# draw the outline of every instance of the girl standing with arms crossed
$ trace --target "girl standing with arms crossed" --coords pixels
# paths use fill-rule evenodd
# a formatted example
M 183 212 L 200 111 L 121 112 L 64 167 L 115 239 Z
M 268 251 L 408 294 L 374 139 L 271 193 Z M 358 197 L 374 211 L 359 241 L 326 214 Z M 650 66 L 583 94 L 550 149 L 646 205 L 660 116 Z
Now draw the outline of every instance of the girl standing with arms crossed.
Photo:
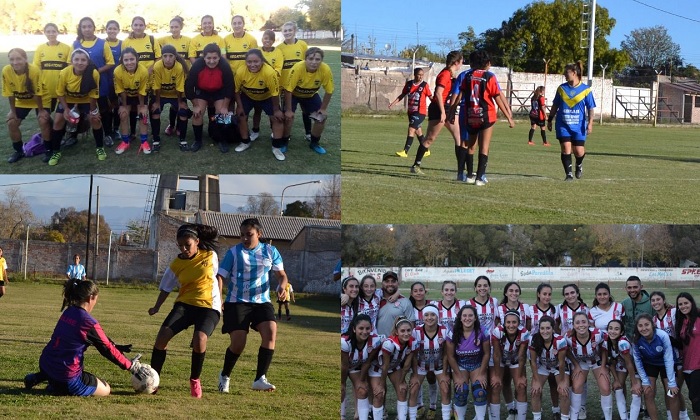
M 546 138 L 545 122 L 546 118 L 546 107 L 544 94 L 545 90 L 545 86 L 539 86 L 533 92 L 531 100 L 531 109 L 529 115 L 531 126 L 528 137 L 528 144 L 532 145 L 536 144 L 532 140 L 536 127 L 540 127 L 540 132 L 544 146 L 550 146 Z
M 424 72 L 423 68 L 414 68 L 414 79 L 406 82 L 400 95 L 388 105 L 389 109 L 405 97 L 408 96 L 407 114 L 409 123 L 405 145 L 403 150 L 396 152 L 396 155 L 400 157 L 407 157 L 415 135 L 417 135 L 420 143 L 424 141 L 423 133 L 421 126 L 425 118 L 427 108 L 426 99 L 432 97 L 432 93 L 427 82 L 423 80 Z M 426 151 L 423 156 L 430 155 Z
M 215 227 L 199 224 L 184 224 L 177 230 L 177 243 L 181 252 L 165 272 L 160 283 L 160 293 L 154 306 L 148 310 L 149 315 L 155 315 L 174 288 L 178 286 L 178 295 L 172 310 L 163 322 L 154 345 L 151 361 L 151 365 L 160 375 L 166 358 L 168 342 L 177 334 L 194 325 L 192 344 L 190 383 L 191 395 L 196 398 L 201 398 L 202 392 L 200 377 L 205 357 L 208 338 L 218 323 L 221 315 L 221 298 L 222 284 L 216 277 L 218 266 L 218 259 L 216 251 L 216 241 L 218 233 Z
M 448 280 L 443 282 L 441 290 L 442 298 L 440 301 L 434 302 L 438 309 L 439 313 L 439 323 L 444 326 L 450 331 L 452 331 L 456 319 L 458 319 L 458 313 L 462 307 L 466 306 L 467 302 L 462 300 L 456 299 L 457 288 L 455 282 Z
M 368 374 L 371 362 L 376 359 L 382 347 L 382 339 L 374 333 L 369 317 L 360 313 L 351 322 L 347 336 L 341 336 L 341 419 L 344 419 L 345 413 L 346 387 L 347 377 L 351 380 L 356 401 L 359 420 L 367 420 L 370 412 Z
M 592 130 L 594 114 L 593 110 L 596 106 L 590 87 L 582 82 L 582 62 L 578 62 L 565 65 L 564 75 L 567 83 L 561 84 L 558 88 L 550 110 L 547 126 L 548 130 L 552 131 L 552 122 L 556 116 L 556 138 L 560 141 L 562 163 L 566 175 L 565 181 L 573 181 L 572 160 L 572 151 L 576 159 L 575 175 L 578 180 L 582 177 L 582 165 L 585 155 L 585 143 L 587 135 L 591 134 Z
M 588 316 L 590 311 L 581 298 L 578 286 L 572 283 L 563 286 L 562 291 L 564 298 L 564 302 L 559 307 L 559 328 L 561 335 L 566 336 L 569 331 L 573 329 L 573 317 L 576 312 L 583 312 Z
M 569 411 L 569 384 L 566 365 L 566 355 L 568 346 L 565 338 L 555 332 L 556 323 L 554 318 L 546 315 L 539 318 L 537 332 L 532 335 L 529 346 L 531 368 L 533 377 L 531 386 L 533 420 L 542 420 L 542 390 L 545 382 L 549 382 L 550 394 L 557 394 L 557 399 L 553 399 L 553 418 L 559 420 L 561 416 L 558 405 L 559 400 L 565 411 Z

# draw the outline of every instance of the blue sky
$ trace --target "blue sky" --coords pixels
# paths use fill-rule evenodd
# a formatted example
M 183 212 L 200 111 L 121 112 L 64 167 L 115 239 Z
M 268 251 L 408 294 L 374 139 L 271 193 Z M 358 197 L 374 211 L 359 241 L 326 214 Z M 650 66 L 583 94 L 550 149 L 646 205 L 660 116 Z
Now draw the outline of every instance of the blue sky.
M 5 190 L 14 187 L 19 188 L 22 194 L 30 203 L 36 216 L 45 221 L 62 207 L 74 207 L 80 211 L 88 208 L 89 175 L 0 175 L 0 200 L 5 201 Z M 93 182 L 93 210 L 96 205 L 96 187 L 100 185 L 100 204 L 101 212 L 114 232 L 120 232 L 125 228 L 128 221 L 135 218 L 141 220 L 147 198 L 150 175 L 95 175 Z M 220 182 L 222 211 L 231 211 L 246 204 L 248 195 L 257 195 L 261 192 L 267 192 L 275 196 L 278 201 L 285 186 L 315 180 L 328 181 L 332 176 L 320 175 L 220 175 Z M 311 199 L 323 184 L 308 184 L 289 188 L 285 193 L 285 205 L 296 200 L 305 201 Z M 194 181 L 182 181 L 179 188 L 187 190 L 198 190 L 198 183 Z
M 440 6 L 432 9 L 429 2 L 414 0 L 387 0 L 381 1 L 359 0 L 343 0 L 342 5 L 342 22 L 348 34 L 357 33 L 359 42 L 366 42 L 370 35 L 376 38 L 378 49 L 383 49 L 385 44 L 395 42 L 399 50 L 408 45 L 415 45 L 417 36 L 421 44 L 436 45 L 441 39 L 451 39 L 456 42 L 458 33 L 464 31 L 471 25 L 478 35 L 488 29 L 500 27 L 502 21 L 508 20 L 516 10 L 524 7 L 532 2 L 521 0 L 500 0 L 496 2 L 478 2 L 459 0 L 442 0 L 435 3 Z M 700 68 L 700 45 L 696 38 L 700 30 L 700 2 L 696 0 L 598 0 L 598 6 L 608 9 L 609 15 L 618 22 L 608 38 L 611 47 L 620 48 L 620 44 L 632 30 L 659 25 L 665 26 L 674 42 L 681 46 L 681 55 L 686 62 Z M 436 46 L 434 50 L 441 50 Z

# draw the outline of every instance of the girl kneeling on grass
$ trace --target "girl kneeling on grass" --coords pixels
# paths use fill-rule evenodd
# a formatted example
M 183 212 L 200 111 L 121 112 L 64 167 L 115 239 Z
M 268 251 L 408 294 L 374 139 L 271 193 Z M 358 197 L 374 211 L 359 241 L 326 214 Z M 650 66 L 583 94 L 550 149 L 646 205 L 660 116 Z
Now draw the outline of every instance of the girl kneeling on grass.
M 141 122 L 139 129 L 141 144 L 138 151 L 148 155 L 152 152 L 148 142 L 148 122 L 149 114 L 147 102 L 147 97 L 149 74 L 147 68 L 140 64 L 137 52 L 132 47 L 127 47 L 121 52 L 120 65 L 114 70 L 114 78 L 115 92 L 119 99 L 119 105 L 120 128 L 122 142 L 115 149 L 115 154 L 121 154 L 128 150 L 130 143 L 130 113 L 136 111 Z
M 357 409 L 359 420 L 367 420 L 370 412 L 370 404 L 368 398 L 368 384 L 367 375 L 372 361 L 376 359 L 382 346 L 382 338 L 372 332 L 373 328 L 369 316 L 360 313 L 352 321 L 347 336 L 341 336 L 341 419 L 345 416 L 346 383 L 348 378 L 351 380 L 355 397 L 357 401 Z
M 49 384 L 48 389 L 59 395 L 88 396 L 108 396 L 111 391 L 109 384 L 96 376 L 83 370 L 84 351 L 93 344 L 103 356 L 122 369 L 135 373 L 140 369 L 139 355 L 130 361 L 123 355 L 105 334 L 97 320 L 90 315 L 96 304 L 99 291 L 97 285 L 89 280 L 82 281 L 68 280 L 64 283 L 63 294 L 69 306 L 61 315 L 50 340 L 42 352 L 39 361 L 40 373 L 27 375 L 25 379 L 25 387 L 30 388 L 48 377 Z

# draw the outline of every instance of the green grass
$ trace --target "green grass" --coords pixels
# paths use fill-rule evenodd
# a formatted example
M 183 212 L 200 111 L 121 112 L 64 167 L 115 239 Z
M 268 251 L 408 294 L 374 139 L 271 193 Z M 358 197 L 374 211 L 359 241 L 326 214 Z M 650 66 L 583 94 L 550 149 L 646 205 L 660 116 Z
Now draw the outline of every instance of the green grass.
M 233 372 L 230 395 L 217 392 L 218 379 L 229 337 L 220 333 L 221 323 L 209 339 L 202 377 L 203 398 L 197 401 L 189 395 L 190 347 L 192 328 L 177 335 L 171 342 L 161 378 L 161 387 L 157 395 L 135 395 L 130 383 L 130 375 L 106 360 L 93 347 L 87 350 L 84 363 L 86 370 L 105 380 L 111 385 L 113 395 L 103 398 L 76 398 L 51 396 L 40 386 L 30 391 L 24 390 L 23 379 L 26 374 L 37 370 L 40 353 L 48 341 L 58 318 L 62 298 L 60 284 L 10 283 L 6 294 L 0 301 L 0 309 L 5 316 L 0 331 L 0 346 L 3 360 L 0 378 L 0 418 L 78 418 L 90 413 L 92 417 L 108 419 L 139 418 L 170 418 L 174 419 L 213 418 L 255 419 L 273 418 L 287 412 L 291 418 L 302 416 L 311 419 L 327 419 L 338 415 L 338 325 L 337 298 L 306 295 L 298 295 L 296 304 L 291 304 L 292 322 L 279 322 L 276 350 L 267 378 L 278 387 L 274 393 L 261 393 L 250 390 L 255 373 L 260 336 L 251 330 L 245 350 Z M 100 322 L 108 336 L 118 343 L 132 343 L 134 351 L 126 356 L 142 353 L 144 362 L 149 363 L 153 344 L 160 326 L 173 304 L 176 294 L 171 294 L 159 314 L 149 318 L 147 311 L 155 301 L 159 291 L 154 287 L 102 286 L 99 299 L 93 314 Z
M 600 405 L 599 393 L 597 384 L 593 374 L 589 372 L 588 381 L 588 402 L 586 406 L 589 419 L 602 419 L 603 415 Z M 675 298 L 680 291 L 688 291 L 690 285 L 681 283 L 645 282 L 643 287 L 650 293 L 657 290 L 665 291 L 668 303 L 675 303 Z M 539 283 L 532 282 L 520 283 L 522 290 L 521 301 L 532 305 L 536 300 L 536 288 Z M 389 418 L 393 419 L 396 415 L 396 394 L 391 383 L 387 380 L 388 387 L 385 411 L 389 411 Z M 466 300 L 474 296 L 473 281 L 458 282 L 456 298 Z M 551 419 L 551 402 L 548 384 L 544 384 L 542 409 L 543 419 Z M 579 283 L 583 300 L 590 306 L 593 299 L 595 283 Z M 657 382 L 657 391 L 656 404 L 661 418 L 665 418 L 665 404 L 663 400 L 663 385 L 660 378 Z M 612 297 L 617 301 L 623 301 L 627 296 L 624 290 L 624 283 L 610 283 Z M 427 299 L 434 300 L 441 299 L 440 291 L 441 283 L 426 283 Z M 563 302 L 561 291 L 564 282 L 552 284 L 553 288 L 552 304 L 559 304 Z M 505 284 L 492 282 L 492 296 L 500 300 L 503 298 L 503 288 Z M 405 297 L 410 295 L 410 285 L 407 281 L 401 285 L 401 292 Z M 470 396 L 469 408 L 466 418 L 471 420 L 474 416 L 473 401 Z M 427 385 L 424 385 L 424 402 L 427 413 L 428 399 Z M 629 411 L 630 395 L 630 383 L 629 378 L 626 384 L 628 397 L 627 405 Z M 619 419 L 616 403 L 613 397 L 613 417 Z M 346 393 L 352 397 L 352 385 L 349 380 L 346 387 Z M 502 396 L 501 414 L 504 419 L 507 413 Z M 346 403 L 348 412 L 354 413 L 354 403 Z M 528 390 L 531 384 L 531 373 L 528 361 Z M 686 398 L 686 405 L 692 418 L 692 411 L 689 399 Z M 436 418 L 440 419 L 440 404 L 438 399 L 437 413 Z M 682 390 L 684 396 L 687 396 L 688 389 L 685 383 Z M 528 402 L 532 401 L 528 393 Z M 528 411 L 533 411 L 529 404 Z M 353 418 L 351 413 L 346 418 Z
M 453 140 L 447 130 L 443 130 L 431 148 L 432 155 L 422 160 L 423 176 L 409 173 L 418 145 L 416 139 L 407 159 L 393 154 L 404 146 L 406 132 L 406 117 L 394 118 L 343 117 L 342 138 L 343 223 L 559 223 L 564 220 L 573 223 L 696 223 L 700 218 L 700 208 L 692 197 L 690 186 L 699 182 L 700 146 L 697 129 L 624 126 L 596 126 L 588 140 L 583 179 L 565 184 L 558 144 L 552 133 L 547 133 L 553 147 L 543 148 L 537 132 L 535 139 L 537 146 L 527 146 L 529 123 L 519 119 L 512 130 L 502 120 L 495 125 L 487 173 L 490 183 L 482 188 L 456 181 L 456 162 Z
M 234 144 L 228 153 L 222 154 L 209 138 L 205 126 L 204 135 L 204 147 L 196 153 L 184 153 L 179 151 L 177 138 L 165 136 L 164 132 L 169 117 L 165 111 L 161 125 L 161 152 L 148 155 L 137 154 L 137 142 L 124 154 L 117 156 L 112 149 L 107 149 L 107 160 L 100 162 L 95 155 L 95 144 L 91 134 L 86 138 L 82 137 L 76 145 L 64 151 L 62 159 L 57 166 L 49 167 L 41 161 L 41 157 L 27 158 L 11 165 L 5 161 L 13 152 L 7 129 L 3 127 L 0 133 L 0 173 L 25 173 L 30 174 L 63 173 L 67 174 L 80 173 L 169 173 L 195 170 L 199 173 L 266 173 L 275 174 L 280 173 L 299 174 L 304 173 L 335 174 L 340 172 L 340 96 L 339 92 L 340 70 L 340 51 L 326 51 L 324 60 L 332 68 L 337 87 L 328 109 L 329 117 L 321 142 L 328 154 L 322 156 L 309 149 L 308 144 L 304 139 L 304 130 L 299 110 L 296 117 L 286 161 L 278 162 L 271 153 L 270 130 L 266 115 L 262 118 L 260 138 L 246 151 L 240 154 L 233 151 Z M 24 141 L 28 141 L 33 134 L 39 131 L 36 117 L 31 113 L 22 124 L 21 129 Z M 6 116 L 9 111 L 9 104 L 7 98 L 0 98 L 0 115 Z M 188 125 L 188 142 L 192 142 L 194 138 L 191 121 Z M 0 55 L 0 68 L 9 63 L 6 55 Z M 253 124 L 251 112 L 248 124 Z

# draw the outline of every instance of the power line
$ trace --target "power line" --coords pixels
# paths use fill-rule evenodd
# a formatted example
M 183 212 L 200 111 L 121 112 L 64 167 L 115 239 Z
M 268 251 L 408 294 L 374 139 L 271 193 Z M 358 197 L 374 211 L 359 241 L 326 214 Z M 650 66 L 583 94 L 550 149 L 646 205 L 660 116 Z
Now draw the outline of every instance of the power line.
M 68 180 L 72 179 L 83 178 L 87 177 L 87 175 L 80 175 L 78 176 L 73 176 L 65 178 L 36 181 L 28 182 L 17 183 L 5 184 L 0 184 L 0 187 L 9 187 L 16 186 L 29 185 L 50 182 L 55 182 Z
M 684 16 L 671 12 L 650 5 L 638 0 L 631 0 L 633 1 L 640 4 L 648 7 L 661 12 L 674 16 L 691 21 L 698 23 L 700 23 L 700 20 L 698 20 Z

